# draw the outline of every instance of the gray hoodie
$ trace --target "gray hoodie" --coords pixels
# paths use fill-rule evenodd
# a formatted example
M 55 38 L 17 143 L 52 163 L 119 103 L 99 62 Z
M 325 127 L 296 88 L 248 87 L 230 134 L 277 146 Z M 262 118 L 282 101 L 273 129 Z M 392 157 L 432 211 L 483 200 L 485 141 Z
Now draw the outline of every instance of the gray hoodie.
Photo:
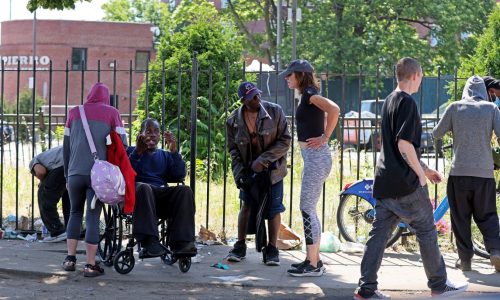
M 450 176 L 467 176 L 487 178 L 493 178 L 493 161 L 491 147 L 492 134 L 494 130 L 498 142 L 500 145 L 500 112 L 497 106 L 493 103 L 484 100 L 488 98 L 483 79 L 478 76 L 473 76 L 468 79 L 463 91 L 462 100 L 454 102 L 449 105 L 442 118 L 433 130 L 434 137 L 438 139 L 443 137 L 450 130 L 453 137 L 453 151 L 454 155 L 450 172 Z

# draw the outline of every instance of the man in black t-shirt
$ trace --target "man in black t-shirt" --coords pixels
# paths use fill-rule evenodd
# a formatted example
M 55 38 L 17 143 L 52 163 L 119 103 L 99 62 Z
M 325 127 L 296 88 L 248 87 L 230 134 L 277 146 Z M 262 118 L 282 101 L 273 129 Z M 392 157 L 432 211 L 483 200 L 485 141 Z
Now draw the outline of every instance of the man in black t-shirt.
M 361 277 L 359 281 L 359 287 L 355 293 L 354 299 L 381 299 L 390 297 L 378 291 L 377 273 L 381 264 L 386 244 L 391 233 L 401 219 L 408 224 L 415 230 L 429 287 L 434 295 L 448 295 L 465 291 L 467 284 L 456 284 L 447 280 L 446 268 L 437 243 L 437 233 L 434 223 L 432 204 L 429 199 L 426 176 L 433 184 L 442 181 L 442 175 L 435 170 L 429 168 L 418 157 L 422 128 L 416 103 L 410 95 L 418 91 L 422 78 L 422 70 L 418 62 L 411 58 L 403 58 L 398 63 L 396 67 L 398 86 L 385 100 L 382 110 L 382 148 L 376 165 L 373 195 L 377 200 L 376 209 L 376 217 L 367 242 L 361 265 Z

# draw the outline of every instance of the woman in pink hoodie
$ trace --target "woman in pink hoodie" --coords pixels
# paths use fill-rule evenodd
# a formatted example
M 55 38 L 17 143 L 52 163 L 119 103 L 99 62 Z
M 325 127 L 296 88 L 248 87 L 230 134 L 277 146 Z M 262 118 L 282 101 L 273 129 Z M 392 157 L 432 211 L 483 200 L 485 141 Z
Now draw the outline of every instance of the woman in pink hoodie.
M 91 201 L 94 195 L 94 191 L 91 187 L 91 181 L 90 174 L 94 161 L 84 130 L 79 108 L 75 107 L 69 111 L 64 133 L 63 151 L 64 161 L 64 170 L 67 183 L 71 206 L 70 216 L 67 228 L 67 245 L 68 253 L 63 263 L 63 269 L 67 271 L 74 271 L 76 267 L 76 252 L 84 210 L 85 200 Z M 125 146 L 127 145 L 126 134 L 118 110 L 109 105 L 109 89 L 103 83 L 97 83 L 92 88 L 87 97 L 87 101 L 83 106 L 99 159 L 107 160 L 106 137 L 114 130 L 119 134 Z M 85 237 L 87 262 L 84 269 L 84 277 L 92 277 L 103 275 L 104 271 L 95 260 L 99 238 L 99 221 L 102 203 L 97 201 L 94 210 L 87 204 L 86 219 L 86 233 Z

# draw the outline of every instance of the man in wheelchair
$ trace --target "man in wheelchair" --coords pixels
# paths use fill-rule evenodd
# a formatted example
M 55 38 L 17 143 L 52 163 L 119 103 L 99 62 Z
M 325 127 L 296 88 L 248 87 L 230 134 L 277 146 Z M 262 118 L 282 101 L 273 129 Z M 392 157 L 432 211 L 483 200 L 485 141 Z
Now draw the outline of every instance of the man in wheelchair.
M 190 187 L 182 185 L 168 187 L 167 182 L 181 182 L 186 175 L 185 163 L 177 150 L 176 141 L 171 132 L 165 132 L 164 137 L 169 151 L 162 150 L 157 148 L 160 136 L 160 129 L 158 121 L 154 119 L 147 119 L 142 122 L 139 134 L 136 139 L 136 147 L 128 147 L 127 151 L 132 166 L 136 172 L 136 200 L 133 218 L 133 235 L 142 246 L 144 256 L 151 257 L 162 256 L 166 251 L 159 241 L 158 224 L 158 219 L 167 219 L 169 235 L 168 244 L 174 255 L 184 255 L 191 256 L 196 255 L 197 250 L 194 244 L 194 238 L 195 226 L 194 222 L 195 206 L 193 193 Z

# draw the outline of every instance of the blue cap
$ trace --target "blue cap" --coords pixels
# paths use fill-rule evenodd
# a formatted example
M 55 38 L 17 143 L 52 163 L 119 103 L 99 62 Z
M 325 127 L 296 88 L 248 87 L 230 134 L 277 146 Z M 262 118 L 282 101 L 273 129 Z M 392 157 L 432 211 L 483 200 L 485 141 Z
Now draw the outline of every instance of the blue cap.
M 238 96 L 241 100 L 248 101 L 252 99 L 253 99 L 256 94 L 260 94 L 262 93 L 253 83 L 249 82 L 244 82 L 242 83 L 241 83 L 238 89 Z
M 281 77 L 285 77 L 289 75 L 294 72 L 308 72 L 313 74 L 314 70 L 311 64 L 306 60 L 298 59 L 300 60 L 295 60 L 291 61 L 286 70 L 285 70 L 278 75 Z

